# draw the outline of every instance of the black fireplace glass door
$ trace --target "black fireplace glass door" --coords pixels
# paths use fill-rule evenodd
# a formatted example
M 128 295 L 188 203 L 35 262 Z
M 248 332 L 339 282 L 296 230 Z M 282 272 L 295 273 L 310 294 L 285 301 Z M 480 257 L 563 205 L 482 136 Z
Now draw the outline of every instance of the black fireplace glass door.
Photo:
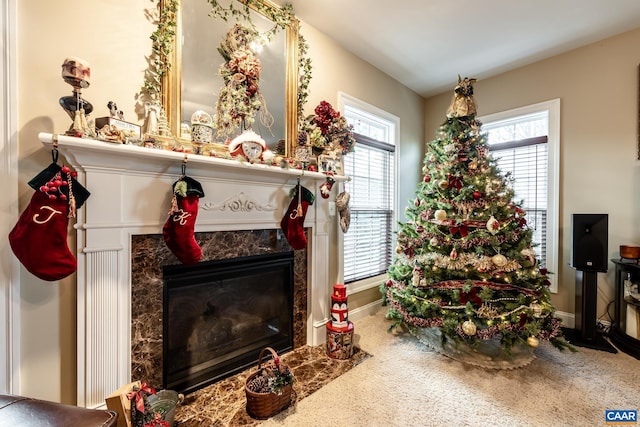
M 291 350 L 293 345 L 293 252 L 288 252 L 204 262 L 191 266 L 168 266 L 164 268 L 163 323 L 163 387 L 185 393 L 191 392 L 245 369 L 255 364 L 261 349 L 268 346 L 281 353 Z

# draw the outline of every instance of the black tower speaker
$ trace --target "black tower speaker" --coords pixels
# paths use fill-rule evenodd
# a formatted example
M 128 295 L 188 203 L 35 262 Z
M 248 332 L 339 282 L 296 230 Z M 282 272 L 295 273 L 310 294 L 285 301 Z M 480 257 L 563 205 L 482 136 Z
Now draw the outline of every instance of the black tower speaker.
M 576 270 L 575 295 L 575 327 L 573 337 L 567 337 L 572 344 L 579 346 L 616 353 L 618 351 L 598 332 L 596 321 L 597 299 L 597 272 L 607 272 L 608 266 L 608 214 L 572 214 L 571 248 L 571 259 L 570 266 Z
M 570 266 L 577 270 L 584 271 L 606 272 L 608 267 L 608 214 L 572 214 L 571 253 L 571 262 Z

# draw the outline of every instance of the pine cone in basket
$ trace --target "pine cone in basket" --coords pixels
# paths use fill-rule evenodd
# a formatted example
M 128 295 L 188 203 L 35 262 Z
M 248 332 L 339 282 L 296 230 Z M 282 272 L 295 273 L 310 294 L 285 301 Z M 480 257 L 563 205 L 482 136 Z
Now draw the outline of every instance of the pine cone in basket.
M 247 383 L 247 388 L 251 391 L 255 393 L 265 393 L 269 392 L 268 387 L 269 389 L 269 384 L 267 379 L 260 375 L 256 375 L 251 381 Z

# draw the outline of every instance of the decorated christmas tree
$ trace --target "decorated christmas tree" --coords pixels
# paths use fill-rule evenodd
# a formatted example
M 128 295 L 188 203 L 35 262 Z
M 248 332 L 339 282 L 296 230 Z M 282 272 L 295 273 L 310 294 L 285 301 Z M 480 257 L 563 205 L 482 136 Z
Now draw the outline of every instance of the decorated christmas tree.
M 521 202 L 515 201 L 510 175 L 499 170 L 496 162 L 489 154 L 485 135 L 481 133 L 481 124 L 476 118 L 476 105 L 473 96 L 473 79 L 459 79 L 446 119 L 437 132 L 436 139 L 428 144 L 423 167 L 424 179 L 417 187 L 415 200 L 406 208 L 407 222 L 399 225 L 396 254 L 388 272 L 389 280 L 381 286 L 384 303 L 389 306 L 387 317 L 393 321 L 392 328 L 403 325 L 426 344 L 437 343 L 439 348 L 458 353 L 464 347 L 475 353 L 490 341 L 494 344 L 490 358 L 497 357 L 503 364 L 522 349 L 529 354 L 543 340 L 549 340 L 560 350 L 568 346 L 561 333 L 560 324 L 550 300 L 548 272 L 539 265 L 532 243 L 533 231 L 528 227 L 526 214 Z

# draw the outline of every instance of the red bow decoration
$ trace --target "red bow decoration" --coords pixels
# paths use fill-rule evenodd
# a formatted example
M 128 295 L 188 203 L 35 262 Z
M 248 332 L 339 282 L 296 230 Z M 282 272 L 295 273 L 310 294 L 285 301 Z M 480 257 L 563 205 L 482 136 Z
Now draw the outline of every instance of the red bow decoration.
M 406 255 L 410 258 L 413 258 L 414 254 L 414 250 L 413 247 L 408 247 L 403 251 L 405 255 Z
M 461 304 L 465 304 L 470 300 L 474 303 L 478 305 L 482 305 L 482 300 L 477 294 L 477 289 L 479 288 L 473 287 L 468 293 L 461 290 L 460 293 L 460 302 Z
M 462 178 L 460 177 L 449 174 L 448 177 L 448 185 L 450 189 L 453 188 L 459 190 L 463 187 Z
M 464 224 L 461 224 L 450 228 L 450 233 L 455 236 L 455 234 L 459 233 L 461 237 L 467 237 L 468 233 L 468 226 Z
M 151 387 L 145 382 L 143 382 L 138 390 L 130 391 L 132 392 L 127 393 L 127 398 L 130 400 L 134 399 L 136 408 L 139 412 L 143 413 L 145 412 L 144 399 L 144 395 L 141 393 L 150 394 L 156 394 L 155 389 Z
M 521 313 L 519 317 L 519 321 L 518 326 L 521 328 L 529 322 L 529 318 L 525 313 Z

